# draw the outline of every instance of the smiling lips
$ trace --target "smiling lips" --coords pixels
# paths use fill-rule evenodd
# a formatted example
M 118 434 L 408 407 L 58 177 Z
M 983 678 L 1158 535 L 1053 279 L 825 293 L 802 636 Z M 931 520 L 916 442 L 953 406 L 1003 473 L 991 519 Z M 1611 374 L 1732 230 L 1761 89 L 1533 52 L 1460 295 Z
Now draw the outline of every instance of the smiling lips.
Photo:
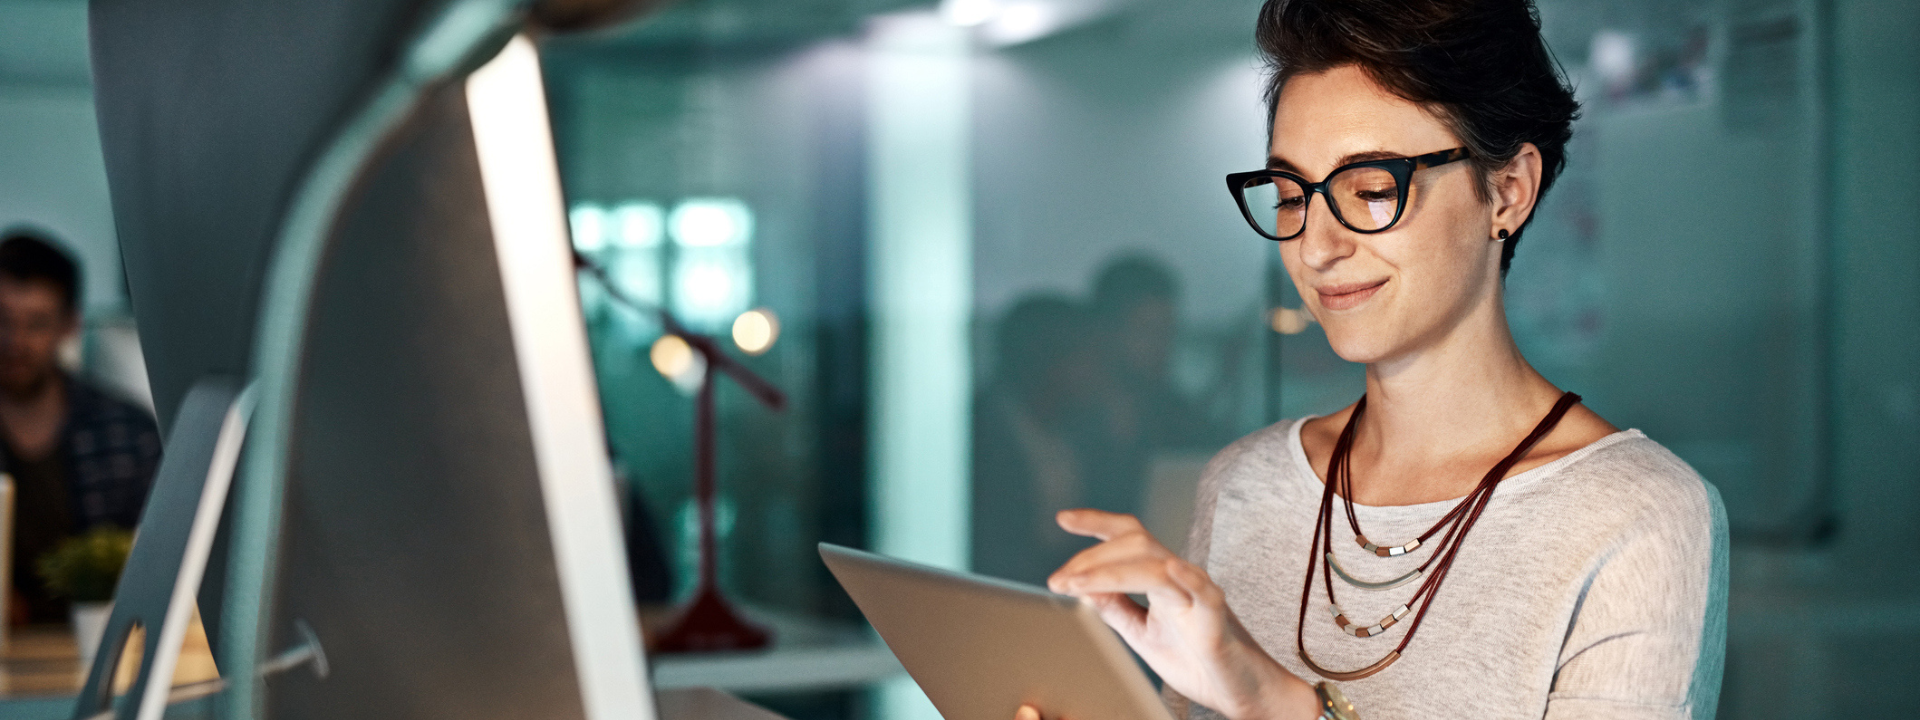
M 1349 284 L 1325 286 L 1316 289 L 1322 308 L 1335 311 L 1348 309 L 1358 306 L 1370 298 L 1386 283 L 1386 279 L 1381 280 Z

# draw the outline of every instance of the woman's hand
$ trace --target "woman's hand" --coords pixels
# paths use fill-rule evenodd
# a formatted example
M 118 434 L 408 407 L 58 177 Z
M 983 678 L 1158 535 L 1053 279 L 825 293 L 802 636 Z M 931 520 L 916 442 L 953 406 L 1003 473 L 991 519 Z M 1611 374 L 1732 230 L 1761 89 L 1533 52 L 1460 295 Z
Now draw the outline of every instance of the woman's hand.
M 1090 510 L 1069 510 L 1058 513 L 1057 521 L 1067 532 L 1099 539 L 1103 542 L 1076 555 L 1048 579 L 1052 591 L 1082 598 L 1096 607 L 1104 620 L 1177 692 L 1234 720 L 1305 720 L 1318 716 L 1318 702 L 1313 688 L 1284 669 L 1258 646 L 1227 607 L 1222 590 L 1200 569 L 1184 561 L 1151 536 L 1134 516 Z M 1144 608 L 1127 595 L 1144 594 L 1150 603 Z

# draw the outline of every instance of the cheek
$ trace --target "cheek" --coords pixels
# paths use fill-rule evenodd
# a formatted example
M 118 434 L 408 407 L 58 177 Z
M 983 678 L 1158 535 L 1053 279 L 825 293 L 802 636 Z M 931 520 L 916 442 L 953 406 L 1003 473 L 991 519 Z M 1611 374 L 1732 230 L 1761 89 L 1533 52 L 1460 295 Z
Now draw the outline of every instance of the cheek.
M 1425 242 L 1397 244 L 1380 250 L 1381 257 L 1397 267 L 1400 274 L 1423 285 L 1462 286 L 1474 284 L 1486 257 L 1489 243 L 1479 243 L 1464 238 L 1432 237 Z
M 1410 205 L 1400 222 L 1410 224 L 1409 230 L 1416 230 L 1418 241 L 1394 243 L 1393 250 L 1403 262 L 1443 269 L 1460 282 L 1471 284 L 1490 251 L 1497 254 L 1499 247 L 1491 238 L 1491 207 L 1474 193 L 1469 177 L 1445 178 L 1450 182 L 1438 183 L 1417 202 Z
M 1475 217 L 1463 214 L 1445 225 L 1445 230 L 1428 235 L 1423 242 L 1393 244 L 1378 250 L 1399 269 L 1403 287 L 1411 297 L 1410 308 L 1415 314 L 1433 316 L 1450 315 L 1475 302 L 1491 276 L 1497 280 L 1498 244 L 1475 233 Z

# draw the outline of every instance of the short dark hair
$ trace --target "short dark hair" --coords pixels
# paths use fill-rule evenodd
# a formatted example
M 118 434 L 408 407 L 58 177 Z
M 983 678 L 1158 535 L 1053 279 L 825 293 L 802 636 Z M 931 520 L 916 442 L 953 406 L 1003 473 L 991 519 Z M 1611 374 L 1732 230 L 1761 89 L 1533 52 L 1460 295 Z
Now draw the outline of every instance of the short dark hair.
M 1482 199 L 1488 196 L 1485 179 L 1512 160 L 1525 142 L 1537 146 L 1544 164 L 1538 198 L 1543 198 L 1565 166 L 1565 150 L 1580 108 L 1541 35 L 1538 14 L 1531 0 L 1266 0 L 1259 16 L 1255 38 L 1271 73 L 1265 96 L 1271 121 L 1281 89 L 1289 78 L 1348 65 L 1357 66 L 1379 85 L 1403 99 L 1425 106 L 1447 125 L 1471 153 Z M 1504 274 L 1531 215 L 1503 243 L 1500 271 Z
M 31 228 L 15 227 L 0 233 L 0 277 L 20 281 L 44 281 L 52 284 L 60 294 L 65 309 L 70 312 L 77 311 L 79 303 L 79 272 L 77 264 L 45 233 Z
M 1087 309 L 1080 304 L 1062 295 L 1051 293 L 1040 293 L 1021 298 L 1002 317 L 995 336 L 999 373 L 1024 390 L 1036 388 L 1047 380 L 1047 374 L 1054 364 L 1069 355 L 1087 330 Z
M 1110 262 L 1101 269 L 1093 282 L 1093 303 L 1103 312 L 1124 312 L 1143 301 L 1158 300 L 1175 301 L 1179 289 L 1177 277 L 1161 261 L 1143 254 L 1128 254 Z

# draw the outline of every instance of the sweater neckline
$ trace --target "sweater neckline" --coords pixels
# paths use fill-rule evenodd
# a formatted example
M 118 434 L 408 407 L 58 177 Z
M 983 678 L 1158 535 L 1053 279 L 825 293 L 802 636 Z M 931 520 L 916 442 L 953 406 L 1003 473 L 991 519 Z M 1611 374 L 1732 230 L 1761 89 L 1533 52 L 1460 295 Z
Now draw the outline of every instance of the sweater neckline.
M 1499 490 L 1509 492 L 1522 489 L 1542 479 L 1558 473 L 1601 450 L 1616 444 L 1646 437 L 1639 429 L 1630 428 L 1610 434 L 1553 461 L 1508 477 L 1499 483 Z M 1325 484 L 1311 464 L 1305 452 L 1300 435 L 1305 422 L 1320 416 L 1310 415 L 1295 420 L 1287 430 L 1286 441 L 1290 458 L 1300 482 L 1308 486 L 1315 497 L 1324 493 Z M 1442 515 L 1466 496 L 1462 496 L 1431 502 L 1406 505 L 1369 505 L 1354 503 L 1355 512 L 1387 519 Z

